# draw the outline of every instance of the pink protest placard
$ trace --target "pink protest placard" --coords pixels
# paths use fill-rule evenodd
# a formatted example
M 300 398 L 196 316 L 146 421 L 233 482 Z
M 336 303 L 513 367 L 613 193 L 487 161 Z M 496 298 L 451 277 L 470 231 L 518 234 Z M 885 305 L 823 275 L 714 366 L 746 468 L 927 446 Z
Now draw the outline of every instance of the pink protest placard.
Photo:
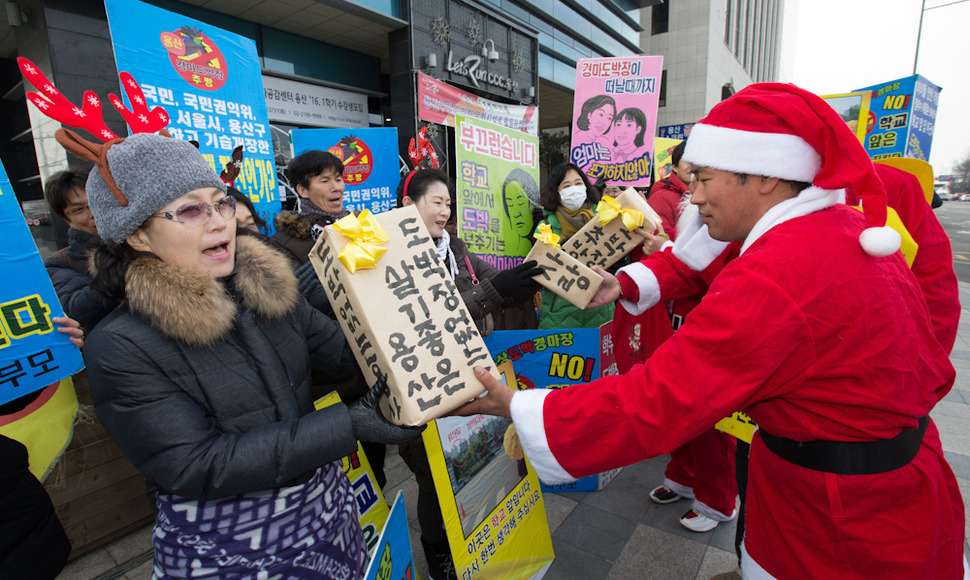
M 601 178 L 609 183 L 624 186 L 649 186 L 653 161 L 653 147 L 662 71 L 662 56 L 638 56 L 634 57 L 583 59 L 578 60 L 570 155 L 571 161 L 583 169 L 593 182 Z

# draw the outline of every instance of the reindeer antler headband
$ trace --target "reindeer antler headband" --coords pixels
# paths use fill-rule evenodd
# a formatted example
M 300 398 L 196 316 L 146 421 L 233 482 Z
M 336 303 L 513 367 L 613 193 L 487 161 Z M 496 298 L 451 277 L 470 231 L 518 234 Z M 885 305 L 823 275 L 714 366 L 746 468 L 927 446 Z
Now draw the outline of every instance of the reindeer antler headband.
M 49 117 L 64 124 L 85 130 L 105 143 L 99 144 L 85 140 L 72 131 L 62 128 L 55 131 L 55 138 L 66 150 L 79 157 L 94 162 L 106 184 L 121 206 L 127 206 L 129 202 L 116 183 L 109 170 L 107 154 L 110 147 L 124 140 L 109 129 L 104 122 L 101 101 L 93 91 L 85 91 L 81 107 L 73 104 L 52 84 L 36 65 L 26 58 L 21 57 L 17 59 L 20 69 L 26 80 L 41 92 L 27 92 L 26 97 L 42 112 Z M 109 100 L 122 116 L 133 133 L 155 133 L 161 131 L 164 135 L 169 136 L 164 130 L 169 122 L 169 114 L 161 107 L 149 108 L 139 85 L 128 72 L 119 72 L 119 78 L 132 106 L 131 110 L 125 107 L 121 99 L 113 93 L 109 94 Z

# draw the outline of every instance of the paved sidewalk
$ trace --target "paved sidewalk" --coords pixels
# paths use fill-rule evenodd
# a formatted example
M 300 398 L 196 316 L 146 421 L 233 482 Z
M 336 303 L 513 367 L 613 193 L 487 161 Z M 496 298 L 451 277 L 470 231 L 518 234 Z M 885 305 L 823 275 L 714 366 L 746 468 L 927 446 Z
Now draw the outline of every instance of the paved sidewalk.
M 649 501 L 648 492 L 661 482 L 667 456 L 628 466 L 601 492 L 545 494 L 545 502 L 556 558 L 546 576 L 549 580 L 572 579 L 633 579 L 708 580 L 712 575 L 733 570 L 737 566 L 733 544 L 735 523 L 722 524 L 712 532 L 697 535 L 683 528 L 677 520 L 689 507 L 686 501 L 661 506 Z M 958 479 L 964 498 L 970 497 L 970 312 L 970 284 L 960 283 L 961 302 L 964 306 L 958 337 L 951 359 L 957 370 L 956 386 L 934 409 L 932 416 L 939 429 L 947 458 Z M 58 580 L 106 580 L 119 578 L 145 580 L 150 577 L 151 565 L 150 527 L 146 527 L 105 548 L 69 563 Z M 388 453 L 386 497 L 394 498 L 399 488 L 404 490 L 411 527 L 412 546 L 419 546 L 415 506 L 417 487 L 414 479 L 393 448 Z M 417 572 L 427 579 L 427 567 L 419 547 L 415 552 Z M 970 554 L 970 544 L 965 544 L 965 553 Z

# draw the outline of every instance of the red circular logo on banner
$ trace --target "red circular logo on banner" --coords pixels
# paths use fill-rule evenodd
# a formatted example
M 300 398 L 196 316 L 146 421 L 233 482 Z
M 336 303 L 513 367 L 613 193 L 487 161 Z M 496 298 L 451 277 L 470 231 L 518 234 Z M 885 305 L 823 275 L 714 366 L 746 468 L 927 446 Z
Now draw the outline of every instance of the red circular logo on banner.
M 374 164 L 372 153 L 366 143 L 351 135 L 342 139 L 335 145 L 326 150 L 340 159 L 344 165 L 343 181 L 349 185 L 359 185 L 365 182 L 371 174 Z
M 222 53 L 213 41 L 198 29 L 187 27 L 183 27 L 173 32 L 161 32 L 160 41 L 168 52 L 172 64 L 180 76 L 186 81 L 201 90 L 214 91 L 222 87 L 227 79 L 227 63 Z
M 877 120 L 877 116 L 871 111 L 869 111 L 867 119 L 866 134 L 870 133 L 876 125 Z

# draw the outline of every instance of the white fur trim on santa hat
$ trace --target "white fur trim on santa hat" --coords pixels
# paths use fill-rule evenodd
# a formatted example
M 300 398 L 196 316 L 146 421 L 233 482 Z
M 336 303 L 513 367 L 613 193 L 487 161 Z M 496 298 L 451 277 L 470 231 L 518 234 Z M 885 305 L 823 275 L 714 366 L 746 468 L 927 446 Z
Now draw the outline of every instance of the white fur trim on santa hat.
M 811 183 L 821 167 L 821 157 L 811 145 L 800 137 L 791 134 L 753 132 L 699 123 L 693 126 L 682 158 L 691 164 L 739 173 L 764 176 Z
M 901 234 L 889 226 L 883 226 L 881 227 L 872 227 L 865 229 L 859 237 L 860 244 L 867 254 L 878 257 L 891 255 L 900 249 L 901 245 Z
M 531 389 L 517 392 L 513 395 L 511 403 L 511 415 L 521 444 L 526 455 L 542 482 L 552 485 L 574 481 L 576 479 L 566 471 L 557 460 L 549 447 L 545 431 L 544 414 L 544 399 L 553 391 L 546 389 Z
M 640 261 L 618 269 L 618 273 L 623 271 L 636 284 L 639 294 L 639 298 L 637 302 L 622 299 L 618 302 L 632 315 L 637 315 L 641 314 L 659 302 L 661 296 L 659 282 L 654 273 Z

